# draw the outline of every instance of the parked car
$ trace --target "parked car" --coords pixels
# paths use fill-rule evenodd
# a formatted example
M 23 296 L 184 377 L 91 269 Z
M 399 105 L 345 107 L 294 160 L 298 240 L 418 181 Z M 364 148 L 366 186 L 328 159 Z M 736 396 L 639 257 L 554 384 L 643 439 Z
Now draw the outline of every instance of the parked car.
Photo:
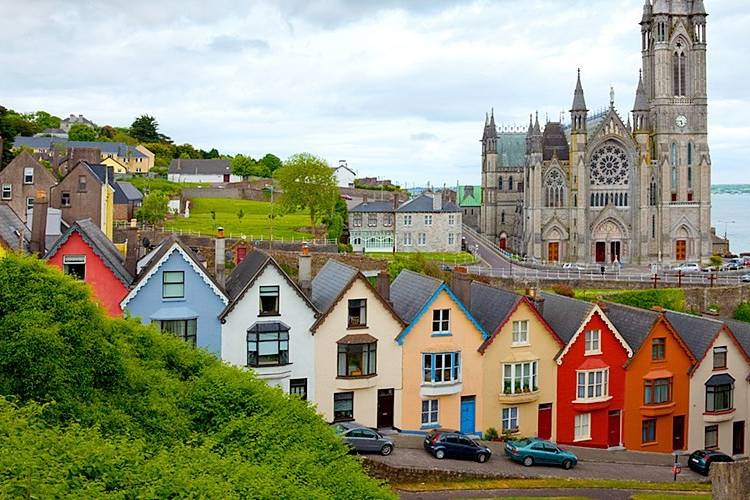
M 362 453 L 378 453 L 384 456 L 390 455 L 394 448 L 394 442 L 386 438 L 377 431 L 353 422 L 333 424 L 333 428 L 353 450 Z
M 750 267 L 750 256 L 742 256 L 741 258 L 742 262 L 745 267 Z
M 585 271 L 586 269 L 585 267 L 579 264 L 573 263 L 565 263 L 561 266 L 564 270 L 575 271 Z
M 701 272 L 701 268 L 699 264 L 695 263 L 684 263 L 675 267 L 673 270 L 677 272 L 681 271 L 684 273 L 688 273 Z
M 469 436 L 457 431 L 444 429 L 435 429 L 429 431 L 424 441 L 424 449 L 438 459 L 448 458 L 471 459 L 483 463 L 489 460 L 491 456 L 491 450 L 487 447 L 479 444 Z
M 741 259 L 731 259 L 731 260 L 727 262 L 723 265 L 722 270 L 730 271 L 735 270 L 742 270 L 744 267 L 744 261 Z
M 715 462 L 734 462 L 733 458 L 726 454 L 715 450 L 695 450 L 690 456 L 688 460 L 688 467 L 694 471 L 707 476 L 709 473 L 710 465 Z
M 560 448 L 555 444 L 549 441 L 531 438 L 514 441 L 515 440 L 507 441 L 505 445 L 505 453 L 514 461 L 519 462 L 528 467 L 536 464 L 555 465 L 559 465 L 568 470 L 577 465 L 577 456 Z
M 744 283 L 750 283 L 750 274 L 745 274 L 740 277 L 740 281 Z

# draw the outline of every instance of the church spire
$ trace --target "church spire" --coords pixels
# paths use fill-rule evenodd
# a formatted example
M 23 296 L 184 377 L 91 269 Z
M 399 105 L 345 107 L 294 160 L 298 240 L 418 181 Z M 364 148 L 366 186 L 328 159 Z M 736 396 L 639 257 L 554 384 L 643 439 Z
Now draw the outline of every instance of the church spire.
M 644 87 L 642 75 L 642 69 L 639 73 L 639 79 L 636 94 L 633 111 L 649 111 L 649 106 L 648 99 Z
M 490 121 L 489 125 L 492 130 L 496 132 L 496 128 L 494 116 L 494 108 L 491 108 Z
M 534 134 L 537 135 L 541 135 L 541 131 L 539 122 L 538 117 L 538 111 L 536 111 L 534 126 Z
M 574 93 L 574 97 L 572 106 L 571 111 L 587 111 L 585 100 L 584 93 L 581 82 L 580 71 L 579 67 L 578 72 L 576 87 Z

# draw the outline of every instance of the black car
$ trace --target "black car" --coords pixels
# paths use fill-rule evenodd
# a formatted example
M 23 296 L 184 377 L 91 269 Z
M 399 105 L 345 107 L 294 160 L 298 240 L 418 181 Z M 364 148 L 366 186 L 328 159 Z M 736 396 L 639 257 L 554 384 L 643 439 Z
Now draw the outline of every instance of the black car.
M 722 452 L 710 450 L 695 450 L 690 456 L 688 460 L 688 465 L 691 470 L 707 476 L 709 473 L 710 465 L 715 462 L 734 462 L 734 459 Z
M 491 456 L 491 450 L 488 448 L 479 444 L 470 437 L 460 432 L 446 429 L 434 429 L 427 433 L 424 442 L 424 448 L 436 458 L 441 459 L 445 458 L 472 459 L 484 464 Z

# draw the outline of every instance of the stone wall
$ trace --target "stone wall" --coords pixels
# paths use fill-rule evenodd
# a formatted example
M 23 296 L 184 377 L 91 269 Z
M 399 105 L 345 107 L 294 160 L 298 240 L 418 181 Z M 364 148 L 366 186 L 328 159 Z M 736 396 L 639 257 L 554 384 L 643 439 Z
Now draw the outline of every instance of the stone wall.
M 381 479 L 386 480 L 392 483 L 402 483 L 417 482 L 421 483 L 428 482 L 459 481 L 467 479 L 480 479 L 517 478 L 521 475 L 511 475 L 499 473 L 478 473 L 463 471 L 456 471 L 433 469 L 425 469 L 410 467 L 397 467 L 386 464 L 376 459 L 365 457 L 364 462 L 365 469 L 369 475 Z
M 712 485 L 713 500 L 732 500 L 748 498 L 750 490 L 750 461 L 746 460 L 732 463 L 715 463 L 710 466 L 710 477 Z
M 685 289 L 686 308 L 689 310 L 700 311 L 704 311 L 708 310 L 709 306 L 716 305 L 719 307 L 718 312 L 718 316 L 722 318 L 731 318 L 735 310 L 739 304 L 746 301 L 750 301 L 750 285 L 738 285 L 732 286 L 708 288 L 691 288 Z
M 312 255 L 312 272 L 314 277 L 331 257 L 339 261 L 364 271 L 373 271 L 387 269 L 388 262 L 384 260 L 370 258 L 362 255 L 354 254 L 335 254 L 315 252 Z M 273 250 L 269 252 L 274 258 L 284 269 L 288 273 L 293 276 L 297 276 L 297 267 L 298 251 Z

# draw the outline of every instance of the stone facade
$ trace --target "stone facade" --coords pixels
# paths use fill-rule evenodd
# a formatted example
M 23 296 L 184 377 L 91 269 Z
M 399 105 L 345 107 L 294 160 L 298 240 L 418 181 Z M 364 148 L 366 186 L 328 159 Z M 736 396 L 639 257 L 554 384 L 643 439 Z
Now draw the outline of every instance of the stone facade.
M 0 173 L 0 203 L 7 204 L 17 215 L 22 221 L 30 223 L 27 219 L 27 210 L 31 208 L 37 191 L 43 191 L 48 197 L 51 188 L 57 183 L 57 179 L 50 171 L 37 161 L 28 152 L 23 152 L 3 169 Z

